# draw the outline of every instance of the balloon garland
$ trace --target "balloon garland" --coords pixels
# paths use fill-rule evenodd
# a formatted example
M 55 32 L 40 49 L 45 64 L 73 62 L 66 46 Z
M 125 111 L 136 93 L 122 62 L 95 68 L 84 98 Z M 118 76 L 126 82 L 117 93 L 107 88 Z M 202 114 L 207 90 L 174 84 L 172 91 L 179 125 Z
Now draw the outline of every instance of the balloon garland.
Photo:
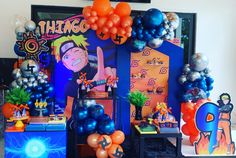
M 127 38 L 131 36 L 132 29 L 132 25 L 133 21 L 130 15 L 131 13 L 131 9 L 128 3 L 124 2 L 121 2 L 117 4 L 115 8 L 112 7 L 109 0 L 94 0 L 93 5 L 94 6 L 88 6 L 83 9 L 83 15 L 87 22 L 87 24 L 92 30 L 96 31 L 97 37 L 103 40 L 106 40 L 110 38 L 114 43 L 119 45 L 125 43 L 127 39 Z
M 183 93 L 181 96 L 181 102 L 182 100 L 181 106 L 182 118 L 185 123 L 182 127 L 182 131 L 185 135 L 189 136 L 189 140 L 191 144 L 198 140 L 199 136 L 199 132 L 195 124 L 195 115 L 198 108 L 204 103 L 210 101 L 206 98 L 209 98 L 210 94 L 210 92 L 213 88 L 214 79 L 210 76 L 210 71 L 208 67 L 209 62 L 207 58 L 204 54 L 199 53 L 195 53 L 191 58 L 190 64 L 186 64 L 182 70 L 182 74 L 179 78 L 179 82 L 183 88 L 182 89 Z
M 130 43 L 130 48 L 132 52 L 139 52 L 143 50 L 147 45 L 152 48 L 157 48 L 161 46 L 163 42 L 163 40 L 173 40 L 175 35 L 174 30 L 178 27 L 179 23 L 179 18 L 177 14 L 173 13 L 163 13 L 159 10 L 153 8 L 146 11 L 143 16 L 136 16 L 133 21 L 131 39 L 129 45 Z

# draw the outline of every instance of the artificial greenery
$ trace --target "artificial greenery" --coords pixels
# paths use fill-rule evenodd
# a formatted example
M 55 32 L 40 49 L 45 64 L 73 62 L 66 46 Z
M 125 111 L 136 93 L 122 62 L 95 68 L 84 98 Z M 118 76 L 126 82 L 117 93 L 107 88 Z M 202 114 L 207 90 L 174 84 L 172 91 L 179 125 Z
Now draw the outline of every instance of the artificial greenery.
M 128 94 L 128 98 L 129 102 L 135 106 L 141 107 L 144 106 L 144 105 L 148 98 L 145 94 L 139 91 L 133 91 L 135 92 L 131 92 Z
M 24 104 L 25 104 L 30 100 L 30 96 L 31 94 L 27 92 L 22 88 L 15 88 L 11 89 L 8 93 L 7 91 L 6 98 L 6 102 L 17 105 Z

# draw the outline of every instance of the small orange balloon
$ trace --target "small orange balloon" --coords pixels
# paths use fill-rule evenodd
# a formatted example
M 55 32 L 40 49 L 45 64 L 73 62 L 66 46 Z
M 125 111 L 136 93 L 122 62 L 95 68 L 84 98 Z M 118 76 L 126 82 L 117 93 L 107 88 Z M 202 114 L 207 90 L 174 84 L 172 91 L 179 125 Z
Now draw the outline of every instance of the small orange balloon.
M 110 148 L 112 144 L 112 140 L 111 140 L 110 136 L 106 135 L 101 135 L 98 139 L 98 144 L 99 148 L 103 149 L 104 150 Z
M 121 2 L 117 4 L 115 8 L 114 12 L 121 17 L 125 16 L 129 16 L 131 13 L 131 9 L 130 5 L 126 2 Z
M 89 17 L 87 21 L 88 24 L 94 24 L 96 20 L 97 19 L 93 17 Z
M 110 0 L 94 0 L 92 9 L 96 11 L 99 17 L 100 16 L 105 16 L 109 14 L 111 10 L 111 7 Z
M 89 146 L 93 148 L 97 148 L 98 146 L 98 139 L 100 136 L 100 134 L 94 133 L 95 134 L 90 134 L 87 139 L 87 142 Z
M 97 19 L 97 24 L 99 28 L 102 28 L 105 24 L 107 20 L 107 17 L 99 17 L 98 21 Z
M 100 148 L 99 147 L 96 151 L 96 157 L 99 158 L 108 158 L 108 152 L 107 151 Z
M 127 33 L 131 33 L 132 31 L 132 27 L 126 27 L 125 30 Z
M 124 35 L 118 33 L 116 34 L 111 34 L 111 38 L 114 43 L 118 45 L 120 45 L 126 42 L 127 41 L 127 37 Z
M 96 15 L 97 17 L 97 12 L 95 11 L 91 11 L 91 15 L 95 17 Z
M 110 158 L 112 158 L 123 157 L 124 153 L 123 154 L 123 149 L 120 145 L 116 144 L 112 144 L 112 145 L 108 150 L 108 154 Z
M 110 30 L 111 35 L 112 34 L 116 34 L 117 32 L 117 28 L 113 26 Z
M 130 27 L 132 25 L 133 21 L 131 17 L 129 16 L 124 16 L 126 17 L 122 17 L 121 21 L 121 25 L 123 28 Z
M 119 25 L 120 21 L 120 17 L 116 14 L 111 14 L 109 17 L 109 18 L 113 23 L 115 26 Z
M 5 118 L 9 118 L 13 116 L 14 112 L 14 105 L 10 103 L 4 103 L 6 104 L 2 105 L 2 113 Z
M 131 33 L 126 33 L 127 38 L 128 37 L 131 37 Z
M 115 131 L 111 136 L 112 142 L 114 144 L 122 144 L 124 142 L 125 138 L 125 136 L 123 132 L 119 130 Z
M 104 33 L 108 33 L 109 31 L 109 29 L 108 28 L 104 26 L 102 29 L 102 30 Z
M 108 15 L 114 14 L 114 8 L 112 6 L 111 9 Z
M 92 30 L 97 30 L 98 28 L 97 24 L 91 24 L 91 26 L 90 26 Z
M 124 35 L 126 33 L 125 29 L 121 28 L 118 28 L 118 33 Z
M 110 20 L 109 19 L 106 23 L 106 25 L 109 29 L 110 28 L 113 26 L 113 22 Z
M 92 7 L 91 6 L 87 6 L 83 8 L 82 14 L 87 18 L 91 16 Z
M 105 33 L 101 30 L 103 29 L 98 29 L 96 32 L 97 37 L 101 39 L 102 40 L 108 40 L 106 39 L 110 38 L 110 33 L 109 32 Z

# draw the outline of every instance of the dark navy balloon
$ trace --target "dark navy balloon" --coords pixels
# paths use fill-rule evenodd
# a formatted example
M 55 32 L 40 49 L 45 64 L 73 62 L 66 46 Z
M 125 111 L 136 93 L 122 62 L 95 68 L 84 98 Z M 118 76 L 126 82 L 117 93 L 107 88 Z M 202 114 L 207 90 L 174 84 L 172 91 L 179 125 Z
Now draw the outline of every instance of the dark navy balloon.
M 143 18 L 144 26 L 147 28 L 154 28 L 159 26 L 163 21 L 163 15 L 161 11 L 157 9 L 152 8 L 154 9 L 149 9 L 149 10 L 145 12 L 145 14 Z
M 99 123 L 101 121 L 111 120 L 110 116 L 106 114 L 103 115 L 98 118 Z
M 83 134 L 84 132 L 84 127 L 82 122 L 80 122 L 79 124 L 78 122 L 77 129 L 77 133 L 79 134 Z
M 104 115 L 104 107 L 101 105 L 97 104 L 93 106 L 90 106 L 88 110 L 89 112 L 89 116 L 95 119 L 98 119 L 99 117 Z
M 91 118 L 86 118 L 88 119 L 85 119 L 83 127 L 84 128 L 84 132 L 88 134 L 96 130 L 97 125 L 97 121 L 95 119 Z
M 114 133 L 115 129 L 115 125 L 113 120 L 106 119 L 108 120 L 99 121 L 98 128 L 98 133 L 102 134 L 106 134 L 109 135 L 113 133 Z
M 77 116 L 78 120 L 85 120 L 83 119 L 87 118 L 88 114 L 88 111 L 86 107 L 79 107 L 78 110 L 78 115 Z

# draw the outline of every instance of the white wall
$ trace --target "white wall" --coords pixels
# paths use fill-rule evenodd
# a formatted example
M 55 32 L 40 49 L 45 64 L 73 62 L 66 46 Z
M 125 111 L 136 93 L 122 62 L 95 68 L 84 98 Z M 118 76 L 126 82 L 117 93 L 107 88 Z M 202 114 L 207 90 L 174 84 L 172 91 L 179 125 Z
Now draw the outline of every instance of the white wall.
M 212 74 L 215 79 L 214 89 L 211 96 L 212 100 L 215 101 L 222 92 L 227 92 L 231 94 L 233 103 L 236 105 L 236 69 L 235 71 L 236 65 L 235 61 L 236 57 L 236 45 L 234 40 L 236 36 L 236 13 L 234 12 L 236 5 L 236 0 L 151 0 L 152 4 L 139 4 L 135 3 L 131 4 L 133 10 L 146 10 L 154 7 L 164 11 L 189 12 L 197 13 L 197 27 L 196 50 L 198 52 L 205 53 L 208 57 L 210 61 L 210 67 L 212 70 Z M 0 57 L 15 57 L 13 50 L 13 46 L 15 41 L 14 26 L 14 19 L 16 15 L 21 15 L 30 18 L 31 4 L 44 5 L 76 6 L 81 7 L 92 4 L 92 1 L 86 0 L 2 0 L 0 7 L 0 17 L 1 21 L 0 28 Z M 236 119 L 236 106 L 233 115 L 235 121 Z

